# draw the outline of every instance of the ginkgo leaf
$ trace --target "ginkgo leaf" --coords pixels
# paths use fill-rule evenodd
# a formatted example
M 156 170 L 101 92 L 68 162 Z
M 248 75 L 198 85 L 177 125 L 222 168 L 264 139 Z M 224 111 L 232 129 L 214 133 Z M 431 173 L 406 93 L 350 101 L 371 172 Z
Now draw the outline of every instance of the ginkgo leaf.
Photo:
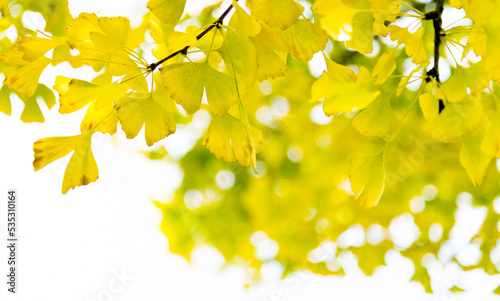
M 53 161 L 63 157 L 74 151 L 74 152 L 66 168 L 63 181 L 62 193 L 66 193 L 69 189 L 88 184 L 97 180 L 98 176 L 98 171 L 96 163 L 91 150 L 91 144 L 92 132 L 87 132 L 76 136 L 58 137 L 54 137 L 41 139 L 35 142 L 33 146 L 34 154 L 34 160 L 33 164 L 35 171 L 37 171 Z
M 234 78 L 224 73 L 218 71 L 214 69 L 206 61 L 201 63 L 180 63 L 168 65 L 160 69 L 163 76 L 163 81 L 165 88 L 172 98 L 185 109 L 188 114 L 192 114 L 199 110 L 203 95 L 204 89 L 206 89 L 207 100 L 212 111 L 218 115 L 222 115 L 226 113 L 232 105 L 236 103 L 237 99 L 236 88 Z
M 312 7 L 313 12 L 318 15 L 322 28 L 326 30 L 331 37 L 337 40 L 342 32 L 347 33 L 352 37 L 347 41 L 346 46 L 357 50 L 362 53 L 371 53 L 373 50 L 373 35 L 387 36 L 388 31 L 385 25 L 385 21 L 395 21 L 396 17 L 399 12 L 400 0 L 385 0 L 381 1 L 363 0 L 346 1 L 340 0 L 316 0 Z
M 266 23 L 271 27 L 280 27 L 283 31 L 295 23 L 303 12 L 304 11 L 304 7 L 298 3 L 292 0 L 257 0 L 252 10 L 252 15 Z
M 466 101 L 459 103 L 447 103 L 443 111 L 434 118 L 428 121 L 424 126 L 424 130 L 432 134 L 438 141 L 455 143 L 459 141 L 462 135 L 469 135 L 475 132 L 482 124 L 484 114 L 482 101 L 480 97 L 473 96 L 469 96 Z
M 163 103 L 168 100 L 158 97 L 158 90 L 163 88 L 157 88 L 157 90 L 144 99 L 134 98 L 127 98 L 118 103 L 116 107 L 121 126 L 128 139 L 135 138 L 145 124 L 145 133 L 146 145 L 151 146 L 176 131 L 176 124 L 173 115 L 168 106 Z
M 168 24 L 173 27 L 177 25 L 183 13 L 186 2 L 186 0 L 149 0 L 147 4 L 147 8 L 157 17 L 163 22 Z
M 390 105 L 389 98 L 386 96 L 379 96 L 376 100 L 371 103 L 366 109 L 360 112 L 354 117 L 352 125 L 360 133 L 367 136 L 377 136 L 381 137 L 385 135 L 394 133 L 397 129 L 398 120 L 395 115 Z
M 233 0 L 233 5 L 235 8 L 235 12 L 237 16 L 237 20 L 240 24 L 236 27 L 239 28 L 241 34 L 248 36 L 254 36 L 258 34 L 261 30 L 261 24 L 253 17 L 248 14 L 239 6 L 235 0 Z M 236 21 L 235 19 L 233 22 Z
M 130 29 L 130 24 L 128 19 L 123 17 L 101 17 L 97 19 L 97 23 L 101 30 L 99 32 L 93 31 L 89 33 L 90 38 L 96 48 L 108 52 L 114 52 L 118 51 L 126 46 L 126 42 L 128 33 Z
M 80 135 L 63 137 L 54 137 L 41 139 L 35 142 L 33 146 L 33 149 L 35 153 L 34 158 L 35 158 L 33 164 L 35 171 L 37 171 L 44 167 L 48 164 L 56 160 L 65 156 L 75 149 L 76 146 L 82 138 L 83 134 Z
M 101 30 L 98 24 L 98 18 L 96 14 L 90 13 L 84 13 L 79 14 L 79 16 L 71 22 L 67 29 L 68 35 L 78 40 L 85 41 L 90 40 L 90 32 L 100 32 Z
M 489 86 L 491 78 L 485 75 L 484 68 L 481 64 L 475 64 L 468 68 L 465 68 L 458 66 L 448 80 L 441 84 L 436 94 L 437 98 L 445 99 L 449 102 L 462 102 L 467 98 L 470 93 L 480 92 Z
M 436 118 L 439 114 L 439 101 L 436 97 L 429 93 L 424 93 L 419 96 L 419 102 L 422 113 L 425 120 L 430 120 Z
M 239 81 L 243 82 L 248 87 L 252 86 L 256 80 L 257 66 L 257 58 L 254 44 L 250 38 L 244 35 L 236 33 L 242 30 L 240 28 L 241 25 L 237 18 L 232 17 L 229 22 L 229 26 L 235 30 L 226 30 L 225 41 L 225 47 L 220 47 L 218 51 L 224 60 L 224 62 L 228 70 L 229 74 L 233 74 L 233 68 Z
M 43 99 L 46 105 L 50 110 L 55 103 L 56 103 L 54 93 L 49 88 L 42 84 L 38 84 L 37 89 L 32 97 L 27 97 L 22 95 L 18 95 L 24 104 L 24 108 L 21 114 L 20 118 L 23 122 L 27 123 L 34 122 L 45 122 L 45 119 L 38 103 L 39 98 Z
M 480 25 L 484 24 L 484 22 L 488 21 L 491 16 L 495 10 L 495 4 L 496 4 L 495 0 L 465 0 L 467 1 L 459 0 L 450 0 L 450 6 L 454 7 L 459 9 L 463 7 L 466 13 L 466 16 L 474 21 L 474 23 Z
M 500 115 L 497 108 L 497 111 L 492 118 L 492 119 L 486 126 L 485 134 L 483 140 L 481 144 L 481 150 L 485 153 L 493 157 L 500 158 Z
M 81 80 L 68 78 L 63 76 L 58 76 L 55 82 L 54 89 L 59 92 L 59 99 L 60 105 L 59 112 L 63 114 L 74 112 L 84 107 L 90 103 L 95 101 L 95 108 L 98 109 L 111 104 L 125 95 L 127 88 L 117 83 L 111 83 L 101 86 L 96 85 L 92 83 Z
M 4 82 L 8 86 L 12 89 L 25 96 L 30 97 L 34 94 L 37 89 L 38 85 L 38 81 L 40 76 L 51 60 L 45 57 L 46 56 L 42 56 L 37 59 L 31 63 L 19 69 L 8 75 Z
M 261 82 L 266 79 L 273 79 L 277 77 L 281 77 L 285 76 L 287 70 L 287 66 L 281 57 L 274 51 L 268 47 L 259 43 L 255 43 L 255 48 L 257 55 L 257 61 L 258 65 L 257 74 L 257 79 Z
M 429 60 L 428 54 L 425 48 L 423 38 L 424 31 L 424 27 L 419 28 L 415 33 L 410 33 L 407 28 L 402 28 L 396 25 L 390 25 L 389 28 L 390 36 L 392 41 L 398 41 L 398 44 L 405 44 L 404 48 L 407 55 L 411 57 L 413 63 L 418 64 L 427 63 Z
M 352 38 L 346 42 L 346 47 L 355 49 L 361 53 L 368 54 L 373 51 L 373 24 L 374 20 L 373 16 L 371 12 L 366 12 L 361 11 L 353 15 L 352 22 L 352 29 L 353 31 Z
M 240 120 L 229 114 L 226 114 L 222 116 L 213 116 L 204 138 L 203 145 L 209 149 L 217 158 L 230 162 L 236 160 L 241 166 L 249 166 L 253 164 L 253 153 L 259 151 L 260 146 L 262 143 L 262 135 L 260 131 L 253 127 L 251 129 L 251 133 L 253 137 L 254 145 L 253 147 L 248 135 L 246 129 Z
M 353 78 L 354 71 L 348 71 L 346 67 L 338 67 L 339 65 L 335 64 L 335 69 L 326 71 L 323 74 L 312 86 L 312 95 L 314 99 L 324 98 L 323 105 L 323 110 L 328 117 L 340 113 L 348 113 L 360 110 L 366 108 L 381 93 L 369 85 L 371 74 L 365 69 L 361 69 L 359 73 Z
M 385 82 L 394 71 L 396 68 L 396 62 L 394 54 L 385 53 L 380 56 L 375 65 L 372 73 L 372 77 L 376 79 L 374 83 L 375 85 L 379 85 Z
M 83 133 L 79 142 L 74 149 L 74 152 L 69 161 L 65 171 L 62 188 L 62 193 L 65 194 L 69 189 L 73 189 L 78 186 L 82 186 L 94 182 L 98 179 L 98 168 L 92 152 L 91 145 L 92 132 Z
M 105 106 L 97 109 L 96 101 L 89 106 L 80 126 L 81 131 L 83 132 L 92 130 L 102 132 L 103 134 L 108 133 L 112 135 L 116 133 L 118 120 L 116 111 L 112 103 L 109 103 Z
M 65 44 L 64 38 L 60 37 L 53 37 L 50 39 L 31 36 L 21 36 L 11 49 L 4 53 L 0 55 L 0 61 L 7 66 L 11 66 L 24 65 L 29 63 L 33 61 L 42 56 L 50 50 Z
M 385 150 L 372 155 L 355 155 L 352 159 L 350 164 L 349 177 L 352 189 L 356 198 L 362 206 L 367 207 L 375 206 L 379 201 L 384 190 L 385 180 L 386 175 L 385 172 L 385 164 L 384 162 Z
M 369 0 L 372 14 L 374 18 L 373 31 L 374 35 L 386 36 L 388 33 L 388 29 L 385 25 L 386 21 L 394 22 L 400 11 L 400 7 L 402 0 Z
M 309 61 L 315 53 L 324 49 L 328 41 L 328 37 L 323 31 L 320 26 L 305 19 L 300 19 L 286 30 L 282 33 L 284 39 L 290 47 L 290 53 L 294 59 L 304 61 Z
M 492 156 L 481 151 L 481 144 L 483 140 L 484 136 L 484 131 L 481 130 L 471 136 L 465 135 L 462 136 L 462 146 L 460 152 L 460 163 L 465 169 L 474 186 L 478 186 L 481 185 L 485 172 L 490 162 L 491 162 Z
M 270 27 L 264 23 L 261 23 L 261 30 L 256 36 L 252 37 L 252 41 L 262 44 L 267 47 L 276 51 L 285 52 L 290 52 L 290 47 L 285 41 L 280 33 L 275 29 Z
M 2 112 L 6 114 L 7 115 L 11 115 L 11 107 L 10 94 L 13 92 L 8 86 L 4 85 L 0 88 L 0 112 Z

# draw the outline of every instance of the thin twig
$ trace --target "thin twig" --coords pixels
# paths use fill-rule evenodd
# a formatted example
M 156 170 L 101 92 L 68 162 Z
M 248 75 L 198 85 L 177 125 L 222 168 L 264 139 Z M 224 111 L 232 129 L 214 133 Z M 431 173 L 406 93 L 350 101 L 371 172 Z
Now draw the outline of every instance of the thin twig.
M 213 29 L 215 28 L 219 28 L 221 24 L 222 24 L 224 19 L 230 12 L 233 8 L 233 5 L 231 4 L 216 21 L 215 21 L 202 32 L 196 36 L 196 39 L 199 40 L 202 38 Z M 174 52 L 166 57 L 155 63 L 153 63 L 147 67 L 149 70 L 153 71 L 160 65 L 170 59 L 180 54 L 186 55 L 188 50 L 192 45 L 188 45 L 186 46 L 180 50 Z
M 427 75 L 433 77 L 439 85 L 440 84 L 439 65 L 441 39 L 444 34 L 442 27 L 442 15 L 444 8 L 444 0 L 437 0 L 437 2 L 435 10 L 425 14 L 425 20 L 432 20 L 434 28 L 434 65 L 432 69 L 427 72 Z M 441 113 L 444 108 L 444 104 L 442 98 L 439 101 L 439 113 Z

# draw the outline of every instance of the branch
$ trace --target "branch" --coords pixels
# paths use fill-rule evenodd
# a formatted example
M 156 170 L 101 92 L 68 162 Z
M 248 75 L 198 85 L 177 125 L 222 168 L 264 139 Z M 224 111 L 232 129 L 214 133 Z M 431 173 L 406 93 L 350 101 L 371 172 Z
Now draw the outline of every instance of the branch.
M 196 39 L 199 40 L 202 38 L 214 28 L 220 28 L 220 27 L 223 23 L 224 18 L 229 14 L 233 7 L 232 3 L 216 21 L 215 21 L 202 32 L 196 36 Z M 154 71 L 158 66 L 172 58 L 180 54 L 187 55 L 187 50 L 193 45 L 188 45 L 183 48 L 182 49 L 172 53 L 166 57 L 155 63 L 150 64 L 147 68 L 150 71 Z
M 444 0 L 437 0 L 437 2 L 435 10 L 425 14 L 425 20 L 432 20 L 434 28 L 434 65 L 432 69 L 427 72 L 427 76 L 432 76 L 438 84 L 440 83 L 439 68 L 440 49 L 441 43 L 441 39 L 444 34 L 442 27 L 442 15 L 444 8 Z M 439 113 L 441 113 L 444 108 L 444 104 L 442 99 L 439 99 Z

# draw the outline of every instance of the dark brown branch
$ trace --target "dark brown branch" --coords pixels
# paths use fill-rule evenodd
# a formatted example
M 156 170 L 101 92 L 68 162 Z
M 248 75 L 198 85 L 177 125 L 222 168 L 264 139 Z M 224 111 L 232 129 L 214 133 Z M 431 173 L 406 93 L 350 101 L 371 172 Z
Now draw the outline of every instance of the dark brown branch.
M 199 40 L 202 38 L 213 29 L 216 28 L 220 28 L 220 27 L 223 23 L 224 18 L 228 15 L 233 8 L 233 5 L 231 4 L 216 21 L 215 21 L 202 32 L 196 36 L 196 39 Z M 183 48 L 182 49 L 172 53 L 166 57 L 155 63 L 153 63 L 148 66 L 148 70 L 153 71 L 160 65 L 170 59 L 180 54 L 187 55 L 187 50 L 193 45 L 188 45 Z
M 435 10 L 425 14 L 425 20 L 432 20 L 434 28 L 434 65 L 432 69 L 427 72 L 427 75 L 434 78 L 438 84 L 440 83 L 439 66 L 440 53 L 441 39 L 444 34 L 442 27 L 442 15 L 444 8 L 444 0 L 437 0 L 437 2 Z M 441 113 L 444 108 L 444 103 L 442 99 L 439 99 L 439 113 Z

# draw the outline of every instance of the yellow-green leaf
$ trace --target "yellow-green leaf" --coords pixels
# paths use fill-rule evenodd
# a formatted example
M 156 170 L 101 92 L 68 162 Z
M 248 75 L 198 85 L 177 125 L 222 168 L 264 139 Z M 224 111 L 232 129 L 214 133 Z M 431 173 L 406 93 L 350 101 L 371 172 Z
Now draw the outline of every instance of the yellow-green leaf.
M 42 56 L 37 59 L 31 63 L 19 69 L 8 75 L 4 82 L 8 86 L 12 89 L 25 96 L 30 97 L 34 94 L 37 89 L 38 85 L 38 81 L 40 76 L 51 60 L 45 57 L 46 56 Z
M 147 145 L 150 146 L 175 132 L 176 128 L 175 121 L 173 117 L 173 113 L 169 111 L 168 107 L 161 104 L 162 100 L 158 99 L 157 93 L 149 94 L 149 97 L 143 99 L 133 98 L 128 98 L 119 103 L 116 108 L 122 129 L 126 134 L 127 138 L 131 139 L 137 136 L 144 124 L 145 126 L 145 137 Z
M 380 96 L 374 101 L 364 110 L 360 112 L 354 117 L 352 125 L 360 133 L 367 136 L 377 136 L 381 137 L 385 135 L 394 133 L 397 129 L 398 120 L 395 115 L 390 105 L 389 98 L 386 96 Z
M 460 152 L 460 162 L 465 169 L 474 186 L 478 186 L 481 185 L 486 169 L 491 161 L 492 156 L 481 151 L 481 143 L 483 140 L 484 135 L 484 131 L 482 130 L 470 136 L 466 135 L 462 135 L 462 146 Z
M 147 8 L 157 17 L 163 22 L 168 24 L 173 27 L 177 25 L 183 13 L 186 2 L 186 0 L 150 0 L 147 4 Z
M 367 207 L 375 206 L 379 201 L 383 193 L 385 182 L 385 169 L 384 158 L 385 150 L 372 155 L 363 155 L 357 154 L 352 158 L 350 166 L 349 177 L 353 191 L 356 198 L 362 206 Z
M 218 158 L 229 162 L 237 160 L 240 165 L 247 166 L 252 165 L 254 149 L 257 153 L 262 143 L 262 135 L 260 131 L 253 127 L 251 129 L 251 133 L 253 137 L 254 145 L 253 147 L 252 145 L 245 128 L 241 121 L 229 114 L 226 114 L 222 116 L 213 116 L 204 138 L 203 145 L 209 149 Z
M 304 10 L 304 7 L 298 3 L 292 0 L 257 0 L 252 10 L 252 15 L 266 23 L 271 27 L 278 27 L 282 29 L 286 29 L 296 22 Z
M 327 35 L 323 31 L 320 26 L 305 19 L 300 19 L 283 33 L 283 38 L 291 48 L 290 52 L 293 58 L 299 60 L 307 62 L 307 61 L 311 60 L 314 54 L 324 49 L 328 41 Z

